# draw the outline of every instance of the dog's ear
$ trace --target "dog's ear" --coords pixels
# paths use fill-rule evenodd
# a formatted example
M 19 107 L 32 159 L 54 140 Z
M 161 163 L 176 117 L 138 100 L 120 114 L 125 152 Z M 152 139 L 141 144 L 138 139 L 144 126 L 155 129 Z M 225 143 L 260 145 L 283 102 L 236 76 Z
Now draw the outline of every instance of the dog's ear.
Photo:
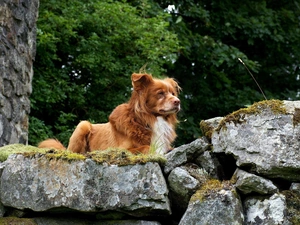
M 171 83 L 172 87 L 176 90 L 176 96 L 180 93 L 181 89 L 181 88 L 176 80 L 172 78 L 166 78 L 165 81 L 167 81 L 170 85 Z
M 148 74 L 140 74 L 134 73 L 131 78 L 132 80 L 132 85 L 135 91 L 138 91 L 149 85 L 149 84 L 154 81 L 153 80 L 152 76 Z

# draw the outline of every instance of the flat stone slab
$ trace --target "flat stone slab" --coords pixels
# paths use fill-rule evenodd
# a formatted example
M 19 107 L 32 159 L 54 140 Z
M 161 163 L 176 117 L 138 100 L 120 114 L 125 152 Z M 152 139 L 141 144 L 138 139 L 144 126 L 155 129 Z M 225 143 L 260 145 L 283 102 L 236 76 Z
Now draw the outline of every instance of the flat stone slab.
M 88 212 L 117 211 L 136 216 L 167 215 L 171 214 L 171 211 L 168 196 L 168 188 L 160 167 L 157 163 L 149 162 L 145 164 L 140 164 L 124 166 L 110 165 L 101 165 L 90 159 L 69 161 L 58 159 L 49 159 L 38 154 L 30 157 L 26 157 L 21 154 L 14 154 L 9 156 L 5 162 L 0 164 L 2 169 L 0 170 L 1 178 L 1 190 L 0 194 L 3 205 L 23 210 L 28 209 L 35 211 L 64 210 L 77 210 L 83 212 Z

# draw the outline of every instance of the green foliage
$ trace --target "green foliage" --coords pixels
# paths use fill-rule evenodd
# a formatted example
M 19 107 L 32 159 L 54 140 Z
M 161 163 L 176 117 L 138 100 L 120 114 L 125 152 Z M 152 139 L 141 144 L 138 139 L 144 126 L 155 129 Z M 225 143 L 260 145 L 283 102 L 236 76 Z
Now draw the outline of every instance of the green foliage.
M 193 0 L 143 0 L 119 1 L 107 0 L 101 1 L 91 0 L 83 1 L 77 0 L 73 1 L 41 0 L 38 24 L 38 40 L 32 99 L 32 116 L 38 120 L 32 119 L 31 126 L 39 126 L 30 128 L 30 137 L 34 137 L 31 131 L 37 130 L 43 127 L 51 131 L 41 131 L 41 140 L 47 134 L 62 138 L 64 143 L 75 125 L 81 120 L 87 119 L 96 122 L 104 122 L 113 108 L 128 99 L 131 91 L 130 76 L 133 72 L 138 72 L 143 65 L 147 64 L 147 71 L 156 75 L 166 74 L 177 79 L 183 90 L 181 96 L 182 110 L 179 114 L 178 138 L 175 145 L 190 142 L 201 134 L 198 124 L 201 120 L 224 115 L 264 99 L 254 81 L 237 58 L 241 58 L 254 75 L 268 99 L 284 99 L 295 100 L 299 99 L 300 31 L 299 23 L 300 7 L 299 1 L 249 1 L 239 2 L 232 0 L 197 1 Z M 174 5 L 173 10 L 166 10 L 169 5 Z M 37 135 L 30 141 L 37 142 Z
M 252 72 L 266 95 L 268 99 L 284 99 L 295 100 L 300 98 L 298 92 L 300 88 L 299 73 L 300 47 L 299 43 L 300 33 L 299 20 L 300 6 L 299 1 L 249 1 L 239 2 L 231 0 L 196 1 L 192 0 L 183 1 L 179 0 L 171 1 L 157 1 L 163 9 L 174 4 L 174 10 L 170 12 L 172 14 L 171 27 L 178 36 L 182 49 L 177 60 L 172 66 L 167 68 L 168 72 L 178 79 L 183 89 L 182 101 L 183 105 L 183 111 L 180 115 L 180 120 L 184 121 L 188 118 L 194 118 L 193 128 L 198 128 L 198 121 L 219 116 L 223 116 L 242 107 L 264 99 L 254 81 L 237 58 L 241 58 Z M 179 137 L 191 141 L 197 133 L 191 129 L 191 123 L 180 123 Z
M 81 120 L 90 120 L 96 122 L 105 122 L 113 108 L 127 100 L 131 91 L 131 82 L 130 77 L 133 72 L 138 72 L 143 65 L 147 64 L 147 72 L 159 75 L 164 73 L 163 65 L 173 60 L 179 47 L 176 35 L 168 30 L 169 24 L 168 20 L 169 14 L 160 10 L 154 14 L 149 12 L 153 9 L 145 0 L 142 7 L 134 7 L 123 1 L 99 1 L 93 0 L 83 1 L 77 0 L 73 1 L 41 0 L 40 5 L 37 38 L 37 54 L 34 66 L 33 93 L 31 97 L 32 117 L 30 125 L 30 143 L 34 144 L 53 134 L 57 138 L 66 143 L 75 125 Z
M 50 137 L 53 137 L 52 128 L 51 126 L 47 126 L 43 121 L 33 116 L 32 115 L 29 119 L 30 126 L 29 127 L 29 138 L 30 142 L 34 144 L 34 145 L 38 145 L 39 142 L 46 139 Z

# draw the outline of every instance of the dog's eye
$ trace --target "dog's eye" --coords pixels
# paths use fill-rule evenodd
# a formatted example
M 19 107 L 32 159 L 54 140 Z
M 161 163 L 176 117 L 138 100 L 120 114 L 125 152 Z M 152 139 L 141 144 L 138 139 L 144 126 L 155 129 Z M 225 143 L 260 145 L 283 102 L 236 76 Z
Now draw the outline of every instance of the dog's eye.
M 159 91 L 158 94 L 159 99 L 160 98 L 164 97 L 165 93 L 164 91 Z

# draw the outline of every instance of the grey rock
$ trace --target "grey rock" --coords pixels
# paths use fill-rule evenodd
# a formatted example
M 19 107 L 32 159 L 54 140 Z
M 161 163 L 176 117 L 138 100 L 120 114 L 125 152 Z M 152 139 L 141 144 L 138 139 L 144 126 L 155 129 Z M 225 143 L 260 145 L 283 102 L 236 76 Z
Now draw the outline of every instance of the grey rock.
M 216 157 L 212 155 L 212 153 L 208 151 L 206 151 L 198 157 L 195 161 L 196 164 L 205 169 L 211 177 L 215 178 L 219 178 L 223 176 L 223 171 L 224 173 L 222 166 Z
M 164 168 L 164 172 L 165 174 L 169 174 L 174 168 L 182 165 L 186 163 L 194 160 L 201 154 L 210 147 L 210 145 L 204 136 L 203 138 L 199 138 L 192 142 L 188 144 L 180 146 L 180 147 L 174 149 L 170 152 L 165 155 L 167 162 Z
M 213 191 L 210 195 L 205 195 L 203 199 L 196 200 L 192 198 L 187 209 L 180 222 L 179 225 L 199 225 L 203 224 L 208 225 L 243 225 L 244 218 L 242 204 L 234 189 L 226 189 L 222 188 L 224 189 Z
M 0 217 L 3 217 L 6 211 L 5 208 L 1 202 L 0 203 Z
M 286 216 L 287 207 L 286 204 L 285 196 L 281 194 L 274 194 L 269 198 L 253 197 L 249 198 L 244 201 L 245 215 L 246 213 L 245 220 L 245 224 L 248 225 L 264 224 L 265 225 L 287 225 L 292 224 L 288 220 Z
M 208 180 L 208 176 L 207 172 L 202 169 L 198 168 L 192 168 L 183 166 L 181 167 L 177 167 L 173 170 L 171 172 L 168 177 L 168 181 L 170 193 L 170 198 L 176 211 L 183 214 L 187 207 L 191 197 L 196 191 L 200 186 Z
M 100 165 L 90 159 L 74 161 L 69 162 L 64 160 L 60 160 L 54 159 L 50 160 L 45 157 L 37 155 L 30 157 L 25 157 L 20 154 L 13 154 L 4 162 L 5 166 L 2 173 L 1 180 L 1 191 L 0 195 L 3 205 L 22 210 L 25 209 L 30 209 L 37 212 L 52 210 L 58 211 L 75 210 L 83 212 L 90 212 L 117 211 L 136 216 L 169 215 L 171 211 L 168 196 L 168 189 L 160 167 L 157 163 L 147 163 L 143 165 L 118 166 L 112 165 L 110 166 Z
M 178 167 L 171 171 L 171 172 L 168 177 L 169 187 L 170 185 L 170 190 L 171 190 L 179 195 L 183 198 L 186 198 L 187 203 L 188 202 L 191 196 L 188 195 L 189 192 L 195 192 L 197 189 L 199 185 L 199 181 L 193 177 L 185 170 L 182 168 Z
M 296 192 L 300 194 L 300 183 L 292 183 L 289 190 Z
M 229 115 L 228 118 L 232 115 L 233 120 L 226 122 L 224 126 L 212 133 L 212 139 L 213 149 L 215 153 L 224 152 L 227 154 L 232 154 L 236 159 L 237 166 L 250 168 L 249 172 L 254 172 L 269 178 L 280 178 L 295 182 L 300 181 L 300 156 L 299 152 L 300 144 L 299 140 L 300 132 L 299 119 L 300 101 L 291 102 L 287 101 L 283 102 L 282 107 L 286 109 L 286 113 L 276 112 L 269 107 L 274 101 L 265 101 L 265 102 L 255 105 L 260 112 L 254 113 L 246 113 L 242 111 L 239 113 Z
M 200 128 L 202 132 L 203 135 L 210 141 L 211 141 L 211 136 L 213 131 L 218 127 L 220 122 L 223 118 L 224 117 L 217 117 L 209 119 L 206 120 L 202 120 L 200 123 Z
M 278 188 L 274 185 L 272 181 L 253 174 L 247 172 L 240 169 L 237 169 L 234 174 L 233 176 L 236 181 L 235 185 L 237 189 L 238 189 L 244 194 L 248 194 L 254 192 L 254 193 L 265 194 L 273 194 L 276 192 L 278 192 Z

